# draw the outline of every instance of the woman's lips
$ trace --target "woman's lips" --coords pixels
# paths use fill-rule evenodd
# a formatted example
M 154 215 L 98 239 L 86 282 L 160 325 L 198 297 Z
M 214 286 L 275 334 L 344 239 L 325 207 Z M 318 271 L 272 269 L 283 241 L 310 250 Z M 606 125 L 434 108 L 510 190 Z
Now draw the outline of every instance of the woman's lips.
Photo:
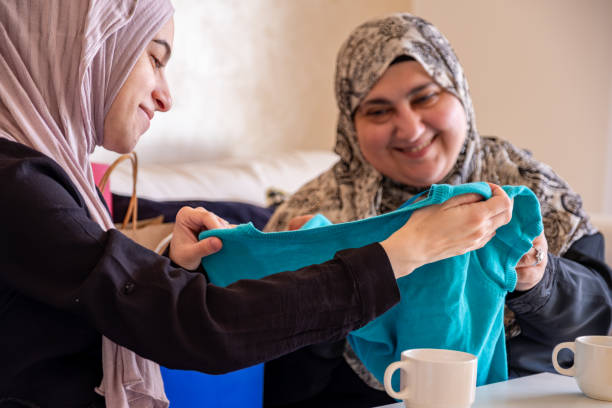
M 149 121 L 153 119 L 154 113 L 153 111 L 149 109 L 142 105 L 139 105 L 139 107 L 146 115 Z
M 400 148 L 393 148 L 403 155 L 407 156 L 410 158 L 421 158 L 425 156 L 429 150 L 436 137 L 435 136 L 415 146 Z
M 145 120 L 144 129 L 142 132 L 145 132 L 150 126 L 150 122 L 153 116 L 153 113 L 144 107 L 143 106 L 139 106 L 139 110 L 143 113 L 143 116 Z

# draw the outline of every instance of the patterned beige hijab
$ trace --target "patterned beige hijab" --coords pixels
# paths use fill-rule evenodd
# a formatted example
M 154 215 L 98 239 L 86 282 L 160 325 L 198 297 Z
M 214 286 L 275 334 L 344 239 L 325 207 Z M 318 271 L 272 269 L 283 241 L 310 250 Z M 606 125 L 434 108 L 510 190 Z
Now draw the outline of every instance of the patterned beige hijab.
M 369 21 L 356 28 L 341 48 L 337 60 L 335 89 L 339 112 L 335 151 L 341 159 L 329 170 L 305 185 L 278 208 L 266 227 L 268 231 L 287 229 L 288 221 L 295 216 L 320 212 L 334 222 L 347 222 L 392 211 L 422 189 L 400 184 L 382 175 L 365 160 L 360 150 L 352 116 L 365 97 L 395 59 L 401 56 L 409 56 L 415 59 L 440 86 L 457 97 L 461 101 L 467 117 L 467 136 L 454 166 L 440 183 L 457 184 L 475 181 L 487 181 L 502 185 L 524 185 L 533 190 L 540 200 L 545 233 L 551 254 L 562 255 L 581 236 L 595 232 L 582 208 L 581 198 L 548 166 L 534 159 L 528 151 L 516 147 L 506 141 L 491 137 L 481 137 L 477 132 L 473 107 L 463 70 L 446 38 L 430 23 L 410 14 L 396 14 Z M 348 362 L 366 382 L 377 388 L 381 387 L 348 350 Z M 507 333 L 519 334 L 514 324 L 510 331 L 511 311 L 508 315 Z
M 0 137 L 26 145 L 52 158 L 66 171 L 84 199 L 91 217 L 105 229 L 113 228 L 112 222 L 96 191 L 89 159 L 96 145 L 102 144 L 104 118 L 116 96 L 142 51 L 174 12 L 169 0 L 1 0 L 0 6 Z M 143 358 L 103 337 L 103 380 L 97 392 L 105 395 L 107 407 L 168 407 L 158 365 Z

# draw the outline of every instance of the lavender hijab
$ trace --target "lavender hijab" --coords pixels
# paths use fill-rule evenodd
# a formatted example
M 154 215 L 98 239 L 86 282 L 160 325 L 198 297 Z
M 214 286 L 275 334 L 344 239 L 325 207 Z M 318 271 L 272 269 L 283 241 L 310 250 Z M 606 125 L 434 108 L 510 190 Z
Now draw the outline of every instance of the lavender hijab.
M 339 51 L 336 68 L 335 89 L 339 113 L 335 151 L 341 158 L 333 167 L 302 187 L 277 209 L 266 227 L 266 231 L 285 230 L 292 218 L 300 215 L 320 212 L 333 222 L 347 222 L 388 212 L 396 209 L 404 202 L 423 189 L 398 183 L 383 175 L 367 162 L 361 152 L 352 117 L 362 101 L 396 58 L 406 56 L 414 58 L 441 87 L 458 98 L 465 110 L 467 121 L 467 136 L 453 168 L 439 183 L 458 184 L 476 181 L 487 181 L 502 185 L 524 185 L 533 190 L 540 200 L 543 221 L 550 252 L 562 256 L 577 239 L 595 231 L 583 209 L 581 199 L 550 167 L 534 159 L 530 153 L 498 138 L 480 136 L 476 128 L 475 117 L 468 86 L 461 66 L 447 39 L 433 25 L 420 18 L 403 12 L 365 22 L 354 30 Z M 344 357 L 358 375 L 373 388 L 384 389 L 365 368 L 348 347 Z M 506 335 L 510 337 L 518 335 L 520 331 L 512 312 L 506 307 L 505 319 Z
M 0 137 L 26 145 L 52 158 L 66 171 L 86 202 L 91 216 L 104 230 L 113 228 L 113 223 L 97 194 L 90 165 L 89 156 L 97 145 L 102 145 L 104 118 L 137 59 L 154 36 L 174 13 L 169 0 L 69 0 L 1 0 L 0 6 Z M 158 365 L 141 357 L 103 337 L 103 380 L 97 391 L 105 396 L 107 407 L 168 407 Z

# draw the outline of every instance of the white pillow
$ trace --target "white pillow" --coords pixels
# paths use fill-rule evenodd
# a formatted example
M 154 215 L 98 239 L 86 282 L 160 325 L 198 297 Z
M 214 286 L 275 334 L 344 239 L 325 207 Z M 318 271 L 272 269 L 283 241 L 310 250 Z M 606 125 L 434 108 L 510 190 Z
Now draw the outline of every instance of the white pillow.
M 166 164 L 141 164 L 138 171 L 137 196 L 159 201 L 174 200 L 240 201 L 265 206 L 265 191 L 271 187 L 292 193 L 305 183 L 331 167 L 339 159 L 336 154 L 326 151 L 296 151 L 278 154 L 272 157 L 236 158 L 212 161 Z M 131 195 L 132 181 L 130 165 L 126 162 L 118 166 L 111 176 L 111 189 L 115 194 Z

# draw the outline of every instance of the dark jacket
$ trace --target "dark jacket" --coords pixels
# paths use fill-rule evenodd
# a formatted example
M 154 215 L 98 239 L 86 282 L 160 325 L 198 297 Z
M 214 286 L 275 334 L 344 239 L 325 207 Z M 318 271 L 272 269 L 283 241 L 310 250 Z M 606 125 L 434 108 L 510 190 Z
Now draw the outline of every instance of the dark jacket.
M 19 406 L 18 401 L 41 407 L 86 407 L 99 400 L 93 390 L 101 381 L 101 335 L 167 367 L 221 373 L 260 363 L 309 344 L 341 338 L 381 314 L 399 301 L 399 293 L 390 264 L 381 246 L 377 244 L 354 250 L 340 251 L 332 261 L 293 272 L 280 273 L 258 281 L 242 280 L 224 289 L 207 283 L 204 274 L 185 270 L 172 265 L 169 259 L 142 248 L 115 230 L 105 231 L 90 219 L 82 198 L 65 172 L 51 159 L 22 145 L 0 139 L 0 366 L 0 406 Z

